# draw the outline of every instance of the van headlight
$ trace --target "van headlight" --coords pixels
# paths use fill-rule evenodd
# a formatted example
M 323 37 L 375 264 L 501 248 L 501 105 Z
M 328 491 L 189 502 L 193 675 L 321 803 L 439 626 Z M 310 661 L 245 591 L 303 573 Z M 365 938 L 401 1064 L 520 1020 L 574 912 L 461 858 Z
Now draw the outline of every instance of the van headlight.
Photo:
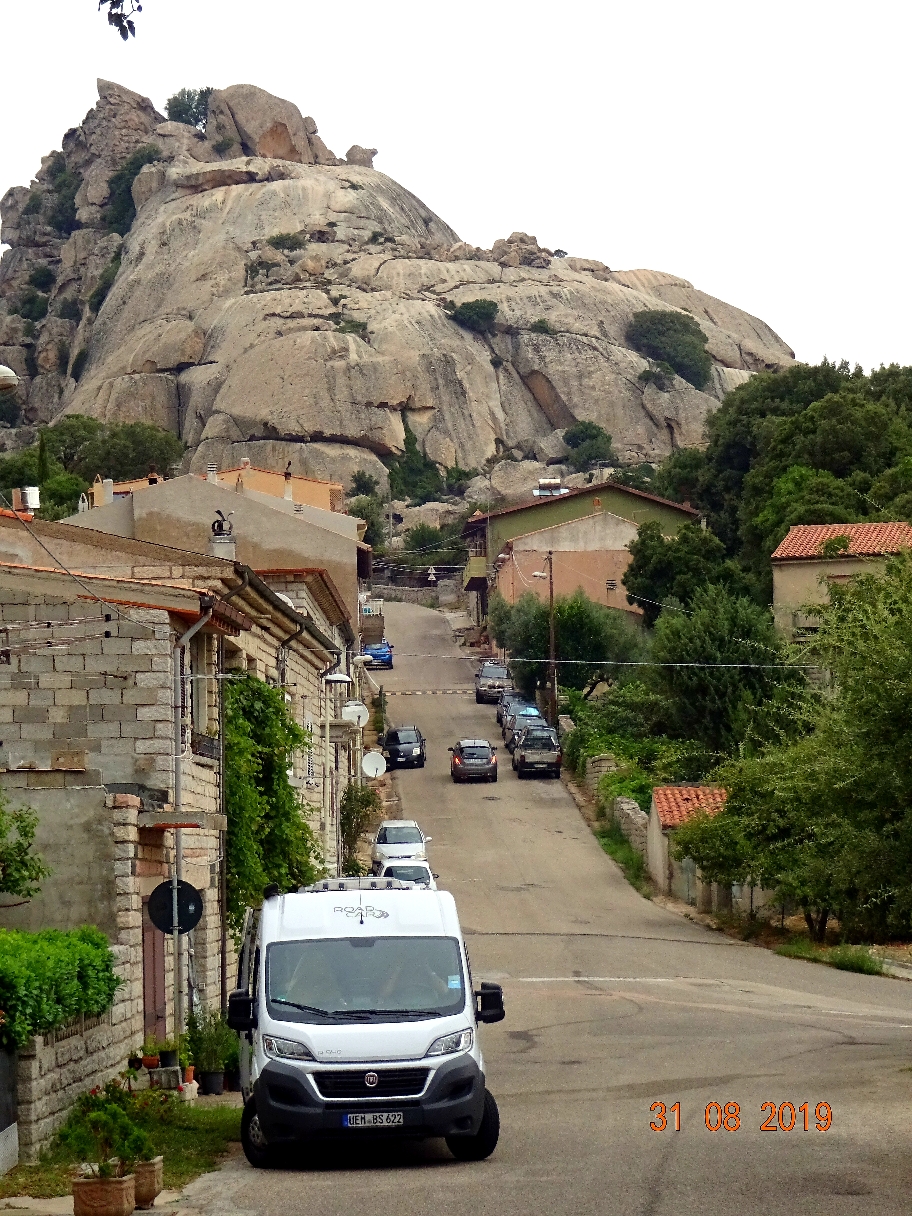
M 474 1032 L 471 1028 L 440 1037 L 433 1042 L 426 1052 L 426 1056 L 442 1056 L 471 1050 L 474 1042 Z
M 262 1040 L 263 1051 L 272 1058 L 287 1060 L 313 1061 L 315 1058 L 310 1050 L 302 1043 L 295 1041 L 263 1035 Z

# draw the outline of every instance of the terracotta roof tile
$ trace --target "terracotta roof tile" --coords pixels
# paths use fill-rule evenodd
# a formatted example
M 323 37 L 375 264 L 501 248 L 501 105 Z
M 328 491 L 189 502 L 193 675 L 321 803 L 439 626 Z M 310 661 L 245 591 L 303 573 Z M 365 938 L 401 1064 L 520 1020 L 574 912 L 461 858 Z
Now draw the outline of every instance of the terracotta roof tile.
M 714 815 L 722 810 L 727 796 L 726 791 L 718 787 L 708 786 L 663 786 L 653 788 L 653 803 L 662 829 L 678 827 L 689 819 L 698 811 L 702 810 Z
M 850 547 L 845 552 L 845 556 L 874 556 L 886 553 L 896 553 L 903 548 L 912 548 L 912 524 L 901 522 L 884 522 L 880 523 L 864 523 L 805 525 L 792 526 L 788 534 L 772 554 L 772 560 L 819 558 L 822 544 L 833 537 L 847 536 L 850 540 Z

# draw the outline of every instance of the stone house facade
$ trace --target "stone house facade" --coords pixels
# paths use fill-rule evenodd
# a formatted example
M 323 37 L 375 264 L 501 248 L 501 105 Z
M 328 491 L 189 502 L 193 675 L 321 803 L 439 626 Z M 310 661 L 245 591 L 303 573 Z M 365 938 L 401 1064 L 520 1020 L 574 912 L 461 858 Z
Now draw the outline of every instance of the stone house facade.
M 146 1032 L 170 1035 L 175 1021 L 173 940 L 152 927 L 145 906 L 152 889 L 171 876 L 179 847 L 182 877 L 202 891 L 205 913 L 179 954 L 182 1000 L 218 1005 L 231 985 L 233 950 L 224 915 L 225 814 L 221 759 L 221 690 L 223 680 L 241 669 L 284 688 L 291 713 L 302 724 L 321 703 L 321 676 L 345 659 L 345 649 L 335 641 L 344 612 L 330 581 L 317 570 L 302 576 L 296 602 L 277 593 L 247 566 L 160 546 L 90 533 L 64 525 L 2 520 L 0 541 L 0 787 L 15 805 L 30 805 L 40 818 L 35 846 L 53 869 L 39 896 L 18 906 L 0 908 L 0 927 L 34 930 L 96 923 L 110 938 L 121 985 L 109 1014 L 95 1024 L 36 1039 L 22 1056 L 19 1073 L 19 1131 L 24 1157 L 35 1157 L 80 1091 L 119 1072 Z M 177 645 L 193 624 L 200 627 L 184 648 Z M 48 549 L 67 570 L 49 567 Z M 175 779 L 181 775 L 181 803 L 175 804 Z

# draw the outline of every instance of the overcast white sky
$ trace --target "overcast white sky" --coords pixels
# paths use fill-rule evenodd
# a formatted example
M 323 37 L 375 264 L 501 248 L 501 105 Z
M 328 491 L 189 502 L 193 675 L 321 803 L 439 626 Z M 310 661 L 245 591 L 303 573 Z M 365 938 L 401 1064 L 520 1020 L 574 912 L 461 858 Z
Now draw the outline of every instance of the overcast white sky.
M 0 75 L 0 189 L 29 182 L 41 159 L 96 101 L 95 77 L 112 79 L 150 96 L 159 109 L 178 87 L 252 83 L 296 102 L 339 156 L 354 142 L 381 150 L 374 164 L 410 188 L 470 242 L 487 247 L 516 228 L 535 234 L 543 245 L 603 260 L 613 268 L 654 268 L 682 275 L 699 287 L 767 320 L 806 362 L 827 356 L 864 364 L 912 363 L 912 327 L 905 298 L 910 275 L 908 60 L 912 5 L 896 2 L 693 0 L 565 0 L 560 4 L 468 0 L 444 6 L 401 0 L 325 4 L 294 0 L 145 0 L 136 39 L 124 44 L 90 0 L 32 0 L 5 6 L 3 71 Z

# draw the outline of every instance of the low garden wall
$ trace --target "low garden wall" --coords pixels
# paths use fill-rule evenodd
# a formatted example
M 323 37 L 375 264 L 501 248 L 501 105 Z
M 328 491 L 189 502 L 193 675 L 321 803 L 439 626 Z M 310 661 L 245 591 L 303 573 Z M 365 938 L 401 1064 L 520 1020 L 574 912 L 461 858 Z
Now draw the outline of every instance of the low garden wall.
M 645 858 L 647 854 L 647 834 L 649 817 L 634 800 L 624 797 L 616 797 L 613 802 L 612 815 L 613 819 L 633 848 Z

